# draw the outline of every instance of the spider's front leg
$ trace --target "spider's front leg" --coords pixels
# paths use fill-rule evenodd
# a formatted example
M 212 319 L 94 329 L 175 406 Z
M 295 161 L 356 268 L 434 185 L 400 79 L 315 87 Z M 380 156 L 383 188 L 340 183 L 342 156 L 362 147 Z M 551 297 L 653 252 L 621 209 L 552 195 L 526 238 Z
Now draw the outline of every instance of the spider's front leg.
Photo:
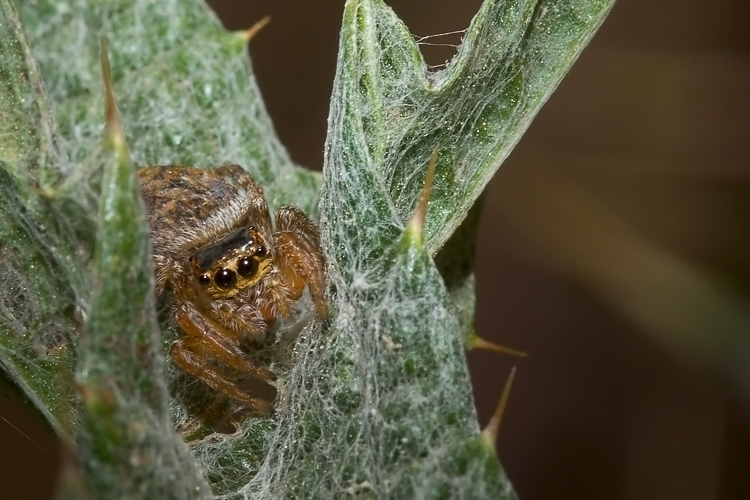
M 292 291 L 291 297 L 294 301 L 300 297 L 306 284 L 309 288 L 318 316 L 322 319 L 326 319 L 328 313 L 325 298 L 325 262 L 320 245 L 320 237 L 318 228 L 307 216 L 302 210 L 294 207 L 281 207 L 276 215 L 276 232 L 274 236 L 274 244 L 277 257 L 277 264 L 288 281 Z
M 175 312 L 175 319 L 185 335 L 174 342 L 170 348 L 170 355 L 176 364 L 184 371 L 195 376 L 216 390 L 260 413 L 269 414 L 272 410 L 272 402 L 250 395 L 208 362 L 211 357 L 238 371 L 266 381 L 275 380 L 275 375 L 267 369 L 253 365 L 240 349 L 233 335 L 205 316 L 189 301 L 180 305 Z

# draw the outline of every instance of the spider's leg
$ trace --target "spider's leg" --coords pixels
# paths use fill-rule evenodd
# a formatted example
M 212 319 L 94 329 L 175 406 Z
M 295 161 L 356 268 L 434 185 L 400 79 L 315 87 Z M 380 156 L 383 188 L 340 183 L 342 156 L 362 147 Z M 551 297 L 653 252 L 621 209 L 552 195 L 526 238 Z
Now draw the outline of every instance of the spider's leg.
M 200 339 L 193 337 L 182 337 L 174 342 L 170 349 L 170 354 L 175 363 L 184 371 L 200 379 L 215 390 L 228 396 L 236 401 L 241 402 L 258 413 L 267 414 L 272 413 L 272 402 L 253 397 L 245 392 L 236 384 L 227 379 L 214 368 L 207 364 L 204 358 L 199 354 L 203 349 L 204 345 Z
M 275 243 L 274 250 L 278 259 L 278 265 L 289 280 L 295 293 L 291 298 L 298 299 L 306 283 L 309 289 L 319 317 L 323 319 L 327 318 L 327 305 L 325 299 L 325 262 L 320 247 L 320 238 L 318 229 L 308 217 L 299 209 L 292 207 L 281 207 L 276 215 L 277 232 L 274 236 Z
M 175 319 L 187 337 L 194 340 L 204 349 L 212 354 L 226 365 L 239 371 L 264 380 L 275 380 L 275 375 L 269 370 L 254 365 L 245 355 L 233 339 L 237 337 L 205 316 L 191 302 L 185 302 L 178 307 L 175 313 Z

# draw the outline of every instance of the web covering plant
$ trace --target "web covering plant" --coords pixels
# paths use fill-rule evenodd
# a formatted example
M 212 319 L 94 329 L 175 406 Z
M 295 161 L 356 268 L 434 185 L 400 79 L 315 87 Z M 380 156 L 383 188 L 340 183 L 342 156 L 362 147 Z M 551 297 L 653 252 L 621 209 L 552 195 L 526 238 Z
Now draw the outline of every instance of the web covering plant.
M 485 185 L 612 7 L 612 0 L 484 1 L 455 58 L 444 71 L 429 73 L 407 28 L 380 0 L 349 0 L 345 7 L 319 203 L 320 176 L 293 165 L 275 136 L 243 54 L 243 38 L 222 32 L 204 5 L 189 0 L 95 0 L 22 2 L 19 18 L 10 0 L 0 0 L 0 241 L 0 364 L 64 439 L 76 442 L 91 493 L 100 498 L 515 498 L 491 447 L 479 432 L 464 355 L 464 339 L 471 334 L 474 301 L 471 261 L 476 220 L 470 212 Z M 235 435 L 209 434 L 187 447 L 173 428 L 187 423 L 193 386 L 164 362 L 165 349 L 176 334 L 168 325 L 157 326 L 147 236 L 133 165 L 180 164 L 208 167 L 239 162 L 265 187 L 271 209 L 290 203 L 319 216 L 332 289 L 329 324 L 308 323 L 290 350 L 294 363 L 275 366 L 281 385 L 274 419 L 249 419 Z M 125 131 L 111 115 L 102 138 L 104 98 L 97 41 L 104 33 L 112 45 L 112 78 Z M 408 224 L 417 204 L 431 150 L 438 143 L 441 147 L 425 225 Z

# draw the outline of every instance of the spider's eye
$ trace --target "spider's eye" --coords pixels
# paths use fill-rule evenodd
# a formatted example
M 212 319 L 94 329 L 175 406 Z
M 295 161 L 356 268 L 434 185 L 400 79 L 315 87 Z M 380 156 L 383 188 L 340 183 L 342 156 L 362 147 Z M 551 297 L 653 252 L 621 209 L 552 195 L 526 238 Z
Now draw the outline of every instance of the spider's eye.
M 261 257 L 265 256 L 267 253 L 267 249 L 265 246 L 261 245 L 260 245 L 256 248 L 255 253 L 255 254 Z
M 255 272 L 257 268 L 255 260 L 249 257 L 244 257 L 238 261 L 237 266 L 237 272 L 241 277 L 246 278 L 250 278 Z
M 214 281 L 218 287 L 226 289 L 232 287 L 236 283 L 237 279 L 235 272 L 229 269 L 225 268 L 220 270 L 216 273 L 214 277 Z
M 202 285 L 207 285 L 209 284 L 211 280 L 209 276 L 205 274 L 203 274 L 198 277 L 198 282 Z

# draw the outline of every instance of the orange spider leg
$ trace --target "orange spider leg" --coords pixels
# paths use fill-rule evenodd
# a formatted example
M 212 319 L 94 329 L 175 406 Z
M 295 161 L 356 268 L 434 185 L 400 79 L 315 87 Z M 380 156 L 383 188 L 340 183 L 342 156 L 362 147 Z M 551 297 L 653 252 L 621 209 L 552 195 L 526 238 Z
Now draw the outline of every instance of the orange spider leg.
M 193 304 L 185 303 L 175 312 L 175 317 L 186 336 L 177 339 L 170 348 L 170 355 L 176 364 L 184 371 L 197 377 L 214 389 L 236 400 L 261 413 L 271 413 L 272 403 L 253 396 L 244 391 L 235 383 L 226 378 L 221 372 L 207 363 L 205 359 L 206 351 L 228 366 L 265 380 L 273 380 L 276 376 L 270 371 L 253 365 L 236 346 L 222 337 L 223 329 L 202 316 Z
M 300 297 L 305 285 L 309 288 L 318 316 L 322 319 L 326 319 L 328 314 L 325 298 L 325 278 L 324 274 L 325 264 L 319 246 L 319 233 L 317 228 L 301 210 L 293 207 L 283 207 L 277 212 L 276 221 L 278 232 L 274 236 L 278 264 L 282 269 L 284 275 L 291 281 L 293 286 L 290 298 L 295 301 Z
M 275 380 L 275 376 L 272 371 L 253 365 L 237 345 L 230 340 L 234 336 L 219 325 L 202 315 L 192 303 L 183 303 L 175 313 L 175 318 L 178 324 L 188 337 L 196 339 L 203 348 L 207 350 L 226 365 L 237 370 L 265 380 Z
M 274 238 L 274 263 L 278 271 L 278 276 L 281 282 L 281 286 L 272 288 L 270 292 L 277 296 L 268 303 L 269 308 L 263 308 L 264 316 L 269 315 L 273 318 L 276 314 L 287 317 L 292 314 L 291 304 L 302 296 L 305 287 L 305 283 L 297 270 L 299 257 L 295 254 L 298 246 L 291 243 L 297 238 L 291 233 L 275 233 Z
M 258 413 L 267 414 L 272 413 L 272 402 L 253 397 L 245 392 L 237 385 L 226 378 L 206 363 L 196 351 L 202 350 L 203 346 L 200 340 L 190 337 L 182 337 L 174 342 L 170 349 L 170 355 L 177 366 L 187 373 L 198 378 L 218 392 L 225 394 L 234 400 L 244 404 Z

